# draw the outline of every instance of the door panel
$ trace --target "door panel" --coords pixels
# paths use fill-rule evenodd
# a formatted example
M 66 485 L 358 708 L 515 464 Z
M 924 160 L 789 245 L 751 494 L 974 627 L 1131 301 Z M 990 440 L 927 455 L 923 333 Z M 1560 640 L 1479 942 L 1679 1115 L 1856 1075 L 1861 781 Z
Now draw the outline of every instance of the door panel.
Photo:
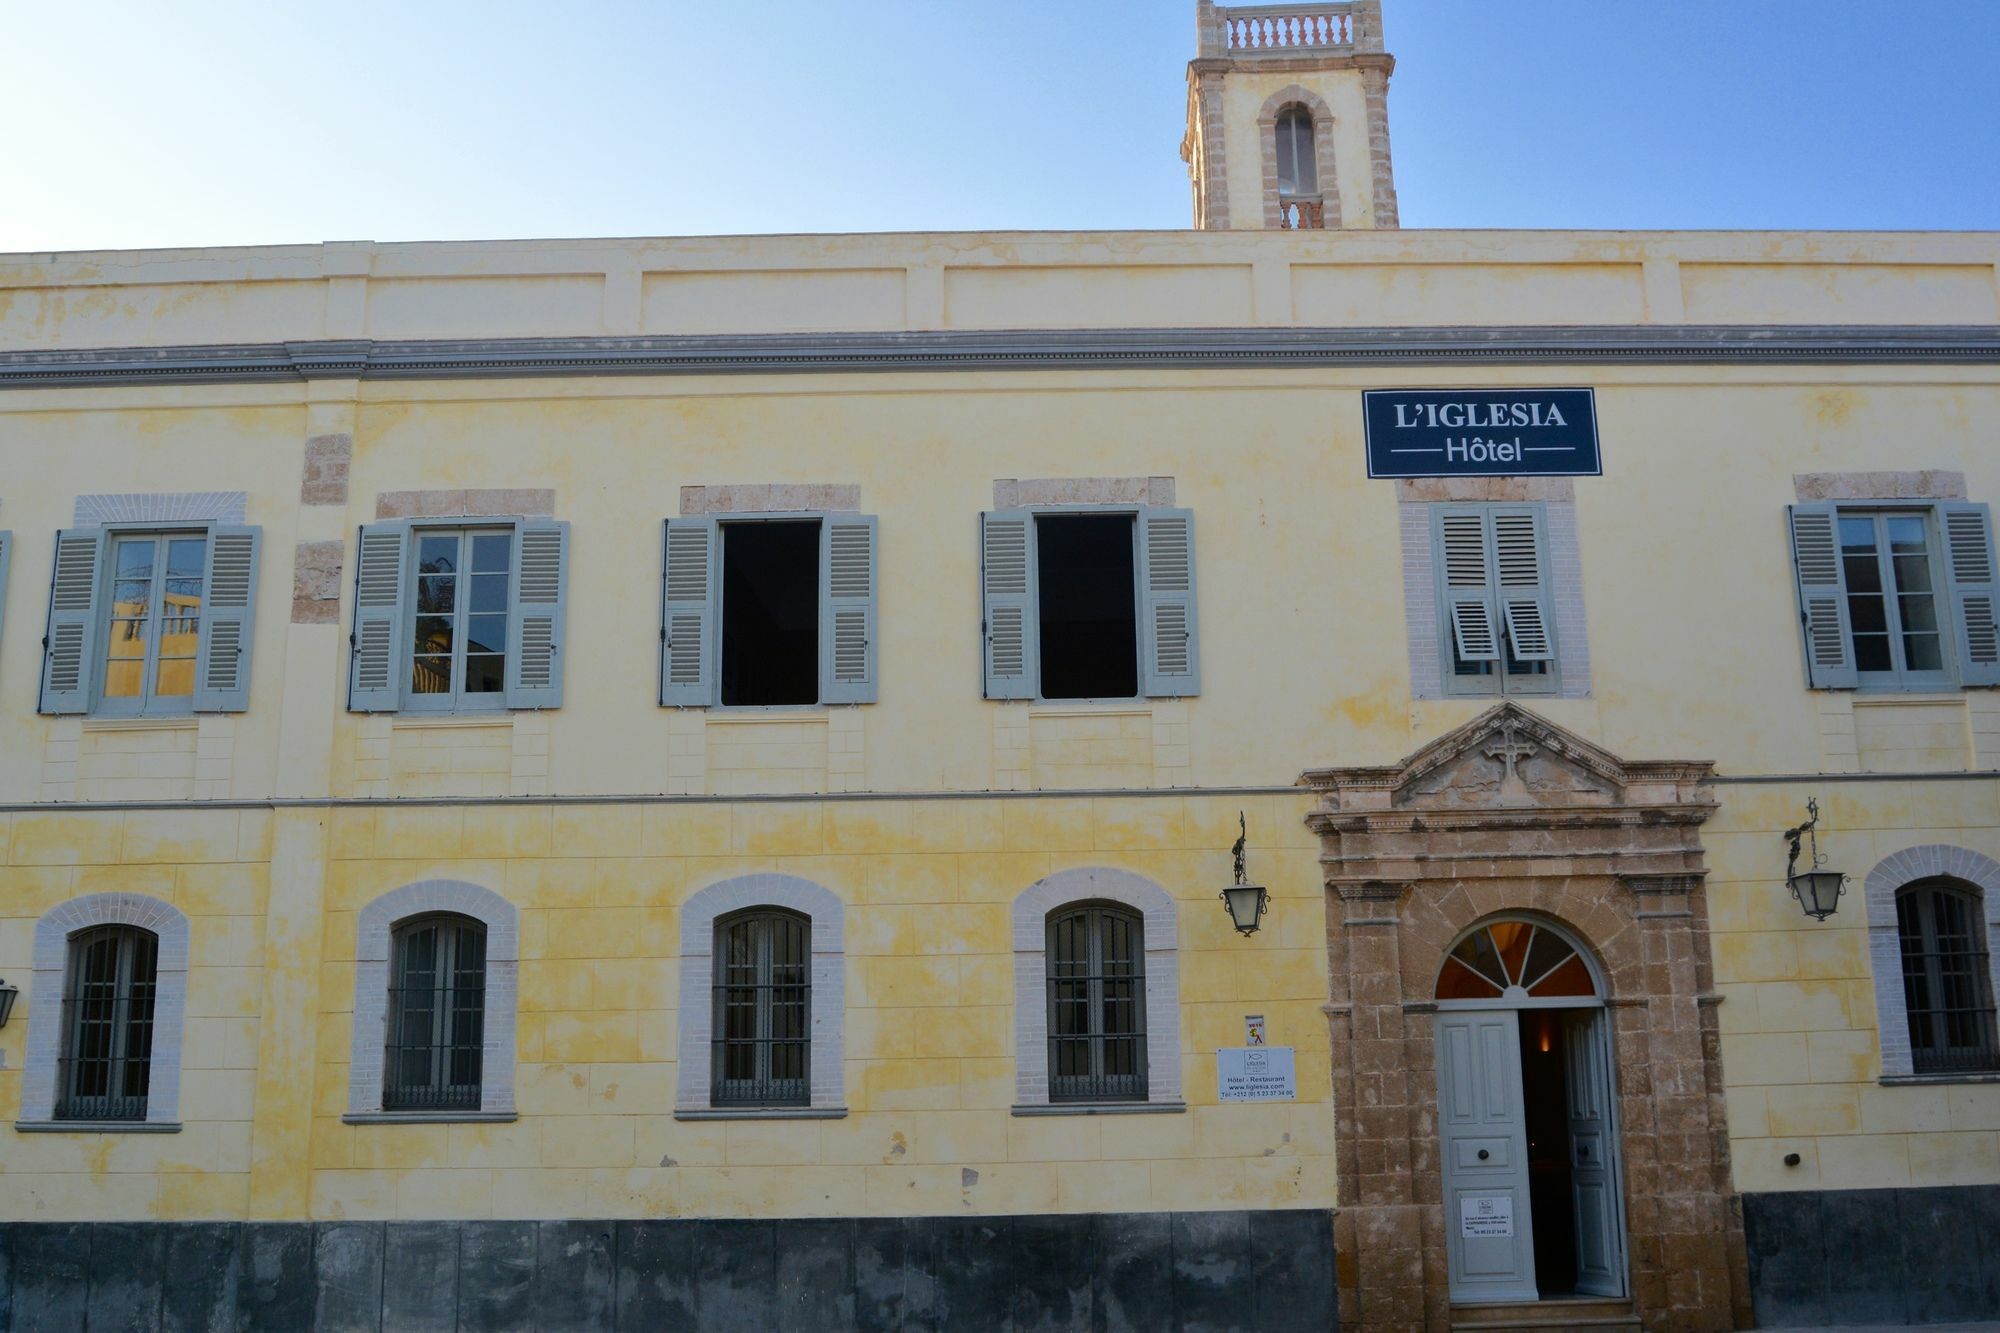
M 1606 1010 L 1571 1012 L 1564 1026 L 1567 1047 L 1569 1123 L 1579 1293 L 1611 1297 L 1624 1295 L 1623 1225 L 1611 1087 Z
M 1516 1011 L 1441 1012 L 1437 1017 L 1439 1099 L 1451 1297 L 1455 1301 L 1533 1301 L 1539 1297 L 1535 1283 L 1517 1016 Z

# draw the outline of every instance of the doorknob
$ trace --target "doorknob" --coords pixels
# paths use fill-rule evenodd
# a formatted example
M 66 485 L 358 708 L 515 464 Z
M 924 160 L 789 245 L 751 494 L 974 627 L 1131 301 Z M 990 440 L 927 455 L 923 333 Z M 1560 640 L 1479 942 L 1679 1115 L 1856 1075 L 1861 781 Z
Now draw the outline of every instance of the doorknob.
M 1485 1161 L 1489 1159 L 1490 1154 L 1488 1150 L 1484 1149 L 1480 1149 L 1477 1153 L 1478 1160 Z

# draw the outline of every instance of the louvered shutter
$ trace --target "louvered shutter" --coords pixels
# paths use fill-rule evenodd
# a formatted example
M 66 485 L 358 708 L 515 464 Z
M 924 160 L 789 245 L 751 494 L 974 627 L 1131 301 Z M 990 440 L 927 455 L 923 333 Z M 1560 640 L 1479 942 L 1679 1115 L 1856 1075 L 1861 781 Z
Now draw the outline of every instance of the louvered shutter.
M 1939 506 L 1945 549 L 1948 582 L 1961 644 L 1961 682 L 1968 686 L 2000 686 L 2000 566 L 1996 566 L 1994 538 L 1990 510 L 1986 504 L 1954 503 Z
M 1185 697 L 1199 694 L 1199 658 L 1196 607 L 1195 543 L 1192 512 L 1186 509 L 1141 509 L 1139 521 L 1142 686 L 1147 697 Z
M 248 708 L 255 604 L 260 560 L 261 530 L 256 527 L 214 525 L 209 530 L 196 684 L 192 708 L 197 712 L 242 712 Z
M 1479 509 L 1434 508 L 1434 557 L 1438 566 L 1446 610 L 1459 657 L 1466 661 L 1496 662 L 1500 659 L 1498 616 L 1488 557 L 1487 515 Z
M 1859 677 L 1853 658 L 1845 584 L 1840 551 L 1837 508 L 1831 503 L 1794 505 L 1788 512 L 1809 685 L 1813 688 L 1855 688 Z
M 670 706 L 708 706 L 715 702 L 719 679 L 715 630 L 718 583 L 717 523 L 711 518 L 670 519 L 664 527 L 660 702 Z
M 1034 517 L 1028 510 L 1007 510 L 981 515 L 981 554 L 984 697 L 992 699 L 1034 699 L 1039 665 Z
M 405 573 L 410 529 L 405 522 L 364 525 L 360 530 L 356 563 L 356 593 L 350 642 L 351 662 L 349 709 L 357 712 L 394 712 L 400 707 L 403 682 L 410 671 L 401 649 L 406 635 L 404 609 L 407 594 Z
M 39 709 L 44 714 L 80 714 L 88 711 L 91 692 L 90 670 L 94 655 L 101 559 L 105 544 L 102 529 L 60 531 L 57 535 L 49 610 L 44 640 L 45 658 Z
M 569 536 L 568 523 L 544 520 L 521 520 L 516 527 L 511 576 L 506 679 L 506 706 L 517 710 L 561 707 L 563 680 L 563 645 Z
M 1533 508 L 1497 508 L 1491 511 L 1493 534 L 1493 563 L 1504 626 L 1516 660 L 1523 662 L 1553 662 L 1556 657 L 1544 527 L 1541 510 Z
M 876 570 L 877 520 L 872 516 L 829 515 L 822 523 L 821 702 L 829 704 L 869 703 L 877 700 L 877 601 Z

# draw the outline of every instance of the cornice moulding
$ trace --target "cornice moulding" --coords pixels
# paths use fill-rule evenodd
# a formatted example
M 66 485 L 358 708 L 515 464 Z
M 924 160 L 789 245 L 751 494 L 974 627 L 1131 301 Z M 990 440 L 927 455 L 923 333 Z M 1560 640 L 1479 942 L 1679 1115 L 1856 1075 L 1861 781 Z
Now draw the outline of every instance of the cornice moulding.
M 320 379 L 431 380 L 567 376 L 1104 369 L 1109 368 L 1257 368 L 1474 364 L 2000 364 L 2000 326 L 1676 326 L 1102 329 L 377 341 L 364 339 L 119 348 L 0 351 L 0 388 L 183 383 L 261 383 Z

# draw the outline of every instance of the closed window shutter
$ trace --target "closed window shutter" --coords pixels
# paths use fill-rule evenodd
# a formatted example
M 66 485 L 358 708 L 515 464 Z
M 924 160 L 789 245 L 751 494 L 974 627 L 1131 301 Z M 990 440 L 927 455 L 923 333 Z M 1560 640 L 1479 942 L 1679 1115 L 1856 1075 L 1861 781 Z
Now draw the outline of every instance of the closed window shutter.
M 405 567 L 409 543 L 409 526 L 399 521 L 362 526 L 360 530 L 356 563 L 356 591 L 351 646 L 350 710 L 358 712 L 393 712 L 400 707 L 402 685 L 410 669 L 401 652 L 405 636 L 403 608 L 406 591 Z
M 88 711 L 92 684 L 90 677 L 94 656 L 101 557 L 105 545 L 101 529 L 60 531 L 57 535 L 49 610 L 44 641 L 45 657 L 39 711 L 46 714 L 80 714 Z
M 1434 551 L 1451 631 L 1459 657 L 1466 661 L 1496 662 L 1500 659 L 1499 620 L 1488 556 L 1487 515 L 1480 509 L 1434 508 Z
M 669 706 L 708 706 L 716 702 L 719 674 L 716 668 L 715 624 L 717 619 L 717 524 L 712 518 L 670 519 L 664 526 L 660 702 Z
M 198 651 L 198 675 L 192 708 L 198 712 L 242 712 L 248 708 L 254 617 L 260 559 L 261 530 L 256 527 L 214 525 L 210 529 L 204 585 L 203 620 Z
M 1184 697 L 1199 694 L 1199 658 L 1196 607 L 1195 543 L 1191 510 L 1149 508 L 1140 511 L 1141 644 L 1144 693 L 1149 697 Z
M 822 522 L 821 701 L 828 704 L 869 703 L 877 700 L 877 575 L 876 570 L 877 520 L 872 516 L 842 516 L 829 516 Z
M 1553 662 L 1556 657 L 1545 538 L 1541 511 L 1533 508 L 1496 508 L 1492 512 L 1494 566 L 1504 626 L 1516 660 L 1523 662 Z
M 1794 505 L 1788 512 L 1809 685 L 1813 688 L 1855 688 L 1858 684 L 1858 673 L 1853 658 L 1844 575 L 1841 560 L 1836 506 L 1830 503 Z
M 1967 686 L 2000 686 L 2000 566 L 1996 566 L 1994 537 L 1990 509 L 1986 504 L 1955 503 L 1941 505 L 1939 511 L 1945 549 L 1947 576 L 1961 647 L 1961 681 Z
M 983 513 L 981 523 L 981 554 L 984 697 L 992 699 L 1031 699 L 1035 697 L 1039 654 L 1035 583 L 1034 516 L 1024 509 Z
M 565 521 L 523 520 L 517 524 L 511 575 L 506 690 L 507 707 L 518 709 L 556 708 L 562 704 L 563 652 L 569 526 Z

